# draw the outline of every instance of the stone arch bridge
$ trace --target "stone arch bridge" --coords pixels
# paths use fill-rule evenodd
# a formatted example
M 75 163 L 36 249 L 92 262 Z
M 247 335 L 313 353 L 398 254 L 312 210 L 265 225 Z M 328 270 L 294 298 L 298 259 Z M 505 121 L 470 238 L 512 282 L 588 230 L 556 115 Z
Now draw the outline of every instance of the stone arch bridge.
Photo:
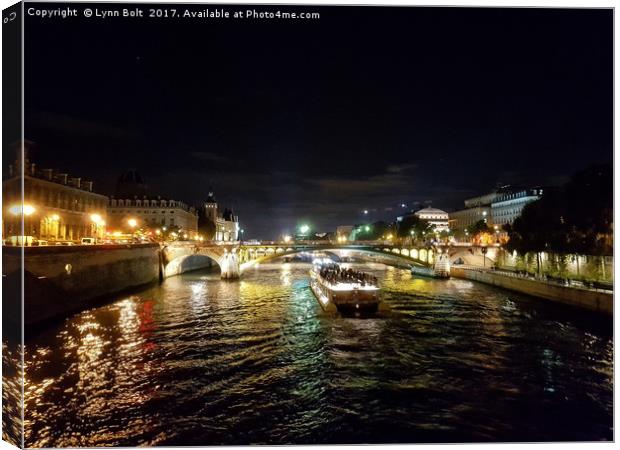
M 422 247 L 418 246 L 399 246 L 380 242 L 358 243 L 339 243 L 319 242 L 297 243 L 270 243 L 252 244 L 236 242 L 232 243 L 219 243 L 211 242 L 207 243 L 176 241 L 162 245 L 162 271 L 163 277 L 170 277 L 199 267 L 187 263 L 189 258 L 206 257 L 212 260 L 219 266 L 222 278 L 227 279 L 239 278 L 244 271 L 258 263 L 265 262 L 278 257 L 306 252 L 336 252 L 348 254 L 372 261 L 401 266 L 417 265 L 425 267 L 433 267 L 438 255 L 448 253 L 450 258 L 463 252 L 462 248 L 443 246 Z

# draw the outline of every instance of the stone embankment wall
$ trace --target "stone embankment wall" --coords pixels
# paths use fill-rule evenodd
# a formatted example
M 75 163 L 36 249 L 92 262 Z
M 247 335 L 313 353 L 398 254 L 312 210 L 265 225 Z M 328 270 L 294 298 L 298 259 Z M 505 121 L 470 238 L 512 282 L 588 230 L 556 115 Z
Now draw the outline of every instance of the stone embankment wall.
M 607 291 L 576 288 L 520 277 L 507 276 L 489 271 L 485 271 L 460 268 L 453 266 L 451 270 L 451 276 L 473 280 L 489 284 L 510 290 L 557 302 L 571 305 L 607 314 L 613 314 L 613 293 Z
M 24 289 L 24 323 L 31 324 L 66 315 L 90 306 L 95 300 L 118 293 L 157 282 L 161 275 L 161 260 L 159 244 L 133 244 L 124 246 L 112 245 L 53 247 L 24 247 L 25 260 Z M 21 284 L 20 267 L 21 248 L 3 247 L 3 282 L 11 284 Z

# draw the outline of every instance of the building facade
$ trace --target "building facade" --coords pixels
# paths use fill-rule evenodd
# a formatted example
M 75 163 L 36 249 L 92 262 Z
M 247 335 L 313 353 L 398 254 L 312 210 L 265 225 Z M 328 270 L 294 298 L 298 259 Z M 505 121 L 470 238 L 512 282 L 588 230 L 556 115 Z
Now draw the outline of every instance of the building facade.
M 504 193 L 496 198 L 491 205 L 491 211 L 494 225 L 501 227 L 506 224 L 512 224 L 516 218 L 520 216 L 524 207 L 528 204 L 539 199 L 543 194 L 543 188 L 535 188 L 531 189 L 521 189 L 510 192 Z
M 29 160 L 29 147 L 33 144 L 28 142 L 25 146 L 23 165 L 19 158 L 14 165 L 10 166 L 3 184 L 3 240 L 20 242 L 22 234 L 21 223 L 22 209 L 24 216 L 24 224 L 23 235 L 51 243 L 64 241 L 80 242 L 81 238 L 88 237 L 101 239 L 104 235 L 106 224 L 106 207 L 108 200 L 106 196 L 93 192 L 93 182 L 51 169 L 38 169 L 35 164 Z M 24 183 L 23 210 L 22 207 L 21 186 L 22 178 Z
M 225 209 L 220 213 L 219 208 L 212 189 L 211 189 L 206 200 L 201 208 L 200 215 L 201 228 L 207 236 L 216 241 L 235 241 L 239 240 L 239 233 L 240 229 L 238 216 L 235 215 L 231 209 Z
M 535 188 L 529 189 L 510 186 L 506 185 L 499 188 L 494 192 L 470 199 L 464 200 L 465 209 L 450 213 L 450 228 L 454 231 L 464 231 L 470 226 L 481 220 L 485 221 L 489 227 L 494 228 L 501 233 L 501 227 L 506 224 L 511 224 L 516 218 L 520 216 L 525 205 L 540 198 L 543 194 L 543 188 Z
M 499 191 L 464 200 L 465 209 L 452 212 L 449 214 L 450 220 L 450 230 L 457 232 L 463 232 L 469 227 L 482 220 L 490 227 L 494 226 L 491 205 L 496 198 L 501 195 Z
M 182 232 L 190 234 L 193 239 L 198 230 L 198 217 L 195 209 L 180 201 L 158 197 L 152 198 L 145 196 L 141 198 L 110 198 L 108 209 L 108 216 L 111 228 L 118 229 L 122 231 L 129 231 L 133 228 L 175 228 Z
M 487 205 L 488 206 L 482 206 L 471 208 L 461 210 L 449 213 L 450 223 L 450 229 L 453 231 L 464 231 L 471 226 L 482 220 L 489 226 L 493 225 L 491 206 Z
M 497 189 L 499 190 L 480 196 L 471 198 L 464 201 L 464 205 L 466 209 L 476 208 L 477 207 L 490 206 L 497 197 L 501 195 L 502 190 L 507 188 L 507 186 L 502 187 Z
M 196 209 L 181 201 L 167 198 L 160 195 L 150 195 L 149 190 L 142 176 L 135 170 L 127 170 L 117 180 L 115 191 L 115 195 L 110 198 L 108 206 L 108 215 L 110 222 L 110 227 L 116 231 L 127 232 L 142 228 L 176 230 L 184 239 L 186 234 L 188 239 L 195 239 L 198 231 L 198 215 Z
M 426 221 L 431 225 L 435 227 L 435 231 L 440 232 L 449 231 L 449 214 L 442 210 L 434 208 L 425 208 L 413 213 L 422 220 Z

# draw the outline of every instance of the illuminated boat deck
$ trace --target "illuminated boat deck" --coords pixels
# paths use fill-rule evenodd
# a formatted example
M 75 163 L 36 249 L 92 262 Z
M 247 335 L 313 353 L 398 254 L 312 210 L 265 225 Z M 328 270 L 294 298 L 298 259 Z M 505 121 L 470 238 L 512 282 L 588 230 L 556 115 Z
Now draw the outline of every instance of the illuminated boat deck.
M 334 291 L 349 291 L 358 290 L 373 291 L 377 291 L 381 288 L 374 286 L 363 286 L 360 284 L 346 283 L 342 283 L 332 284 L 328 282 L 321 277 L 321 280 L 325 286 Z
M 324 310 L 348 308 L 353 308 L 357 310 L 361 308 L 370 308 L 376 310 L 380 302 L 380 287 L 372 284 L 366 284 L 347 282 L 339 282 L 333 283 L 323 278 L 315 267 L 310 271 L 311 279 L 310 287 L 314 293 Z

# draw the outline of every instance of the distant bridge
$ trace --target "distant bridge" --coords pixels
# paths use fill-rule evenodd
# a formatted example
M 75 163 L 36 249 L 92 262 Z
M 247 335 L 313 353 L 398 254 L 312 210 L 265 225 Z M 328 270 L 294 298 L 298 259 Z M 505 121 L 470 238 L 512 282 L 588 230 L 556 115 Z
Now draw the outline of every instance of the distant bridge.
M 360 258 L 395 265 L 418 265 L 428 267 L 433 267 L 437 254 L 449 252 L 450 258 L 460 253 L 467 259 L 467 248 L 442 245 L 435 245 L 430 247 L 411 245 L 407 246 L 390 244 L 380 241 L 338 243 L 318 241 L 291 243 L 277 242 L 260 243 L 232 242 L 209 242 L 173 241 L 162 245 L 162 260 L 164 277 L 176 275 L 188 270 L 184 265 L 185 260 L 193 256 L 204 256 L 210 258 L 219 266 L 222 278 L 227 279 L 239 278 L 244 271 L 257 264 L 269 261 L 275 258 L 307 252 L 341 253 L 344 251 Z

